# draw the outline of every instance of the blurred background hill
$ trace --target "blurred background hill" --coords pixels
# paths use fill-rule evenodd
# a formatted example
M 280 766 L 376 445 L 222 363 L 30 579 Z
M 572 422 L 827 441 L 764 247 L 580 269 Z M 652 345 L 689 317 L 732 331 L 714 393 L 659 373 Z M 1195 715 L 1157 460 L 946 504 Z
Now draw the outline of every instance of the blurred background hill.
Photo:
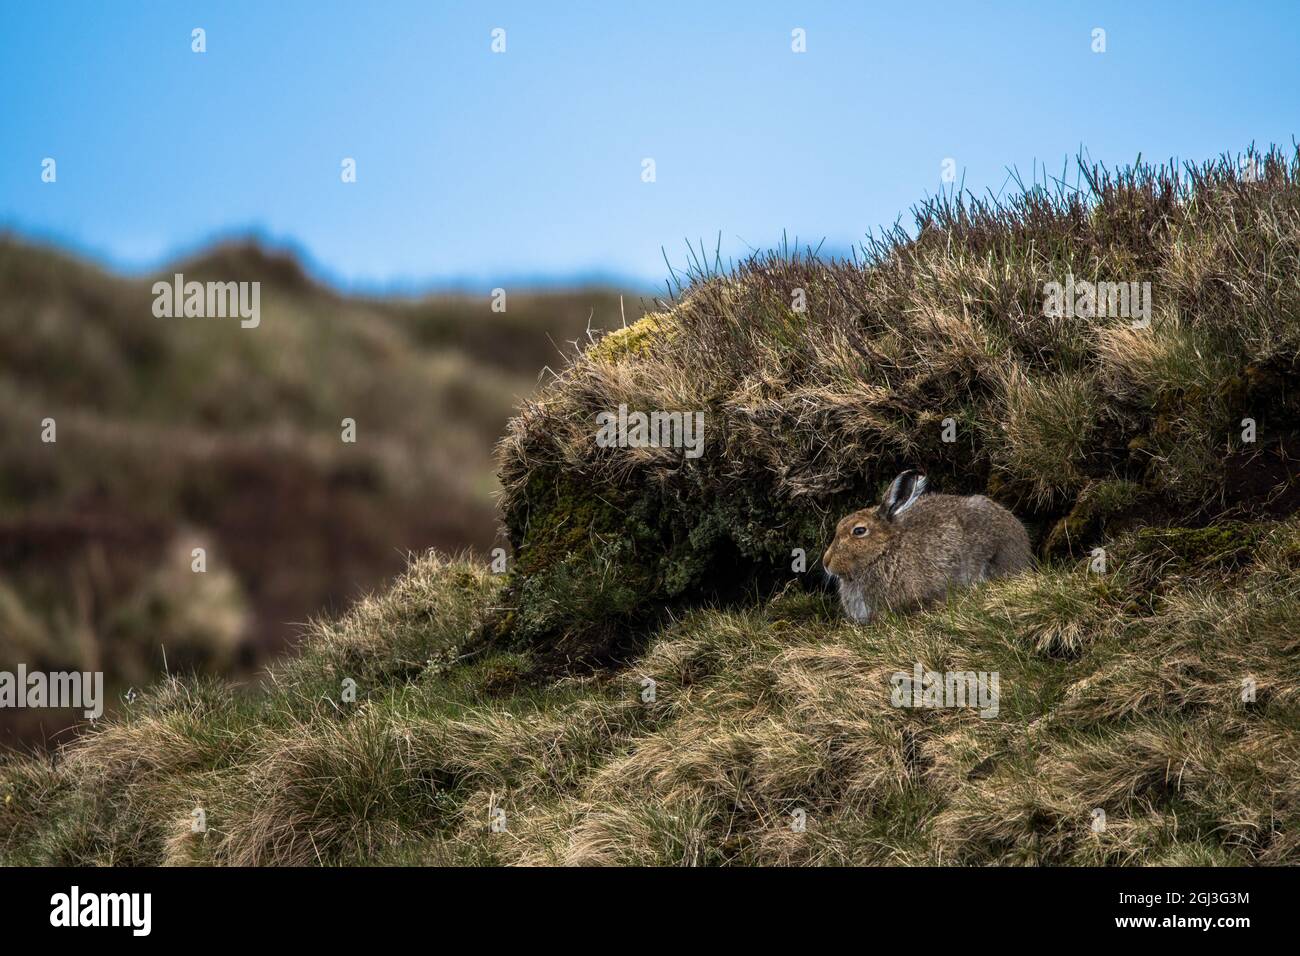
M 493 312 L 490 296 L 450 294 L 396 299 L 345 296 L 313 280 L 291 254 L 250 242 L 225 243 L 149 276 L 119 277 L 65 253 L 0 235 L 0 670 L 105 670 L 112 700 L 170 670 L 246 675 L 291 646 L 303 621 L 341 608 L 404 568 L 408 552 L 431 548 L 487 554 L 497 541 L 492 450 L 513 408 L 590 328 L 614 328 L 643 314 L 640 296 L 601 288 L 507 292 L 505 312 Z M 244 330 L 237 319 L 156 318 L 151 283 L 175 272 L 193 280 L 261 281 L 261 325 Z M 5 709 L 0 715 L 0 746 L 39 743 L 73 721 L 73 713 Z M 356 442 L 341 440 L 344 418 L 356 421 Z M 44 419 L 55 419 L 56 442 L 41 441 Z M 195 548 L 205 550 L 206 572 L 191 570 Z

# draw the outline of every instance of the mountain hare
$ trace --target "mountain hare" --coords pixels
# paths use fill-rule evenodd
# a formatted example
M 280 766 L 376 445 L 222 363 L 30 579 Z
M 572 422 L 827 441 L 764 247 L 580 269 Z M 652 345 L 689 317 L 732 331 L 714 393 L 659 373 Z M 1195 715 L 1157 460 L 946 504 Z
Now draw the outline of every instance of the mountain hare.
M 928 480 L 916 471 L 905 471 L 894 480 L 879 507 L 853 512 L 838 523 L 834 540 L 823 556 L 824 569 L 837 580 L 842 607 L 850 619 L 867 624 L 877 610 L 912 611 L 943 599 L 948 589 L 1022 571 L 1031 565 L 1031 547 L 1024 527 L 1011 512 L 983 496 L 924 495 Z

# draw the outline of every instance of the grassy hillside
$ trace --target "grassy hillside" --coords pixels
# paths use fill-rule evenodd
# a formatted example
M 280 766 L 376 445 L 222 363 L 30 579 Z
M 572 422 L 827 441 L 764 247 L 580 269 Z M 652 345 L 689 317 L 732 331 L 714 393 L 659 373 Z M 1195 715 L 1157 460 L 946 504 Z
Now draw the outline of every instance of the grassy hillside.
M 237 319 L 159 318 L 153 315 L 152 277 L 125 280 L 49 250 L 0 237 L 0 669 L 105 669 L 116 690 L 153 681 L 168 668 L 230 674 L 283 649 L 311 615 L 335 612 L 403 570 L 408 552 L 434 547 L 485 553 L 498 542 L 492 447 L 517 403 L 536 388 L 539 373 L 593 325 L 617 328 L 623 321 L 618 295 L 601 289 L 534 293 L 510 290 L 505 312 L 492 312 L 488 296 L 381 300 L 342 296 L 312 281 L 291 256 L 246 244 L 223 245 L 159 273 L 183 272 L 187 279 L 261 282 L 261 324 L 245 330 Z M 0 710 L 0 746 L 57 730 L 56 714 L 36 728 L 33 713 Z M 191 553 L 206 548 L 207 573 L 192 573 Z M 356 420 L 357 442 L 342 442 L 342 419 Z M 40 441 L 46 418 L 56 421 L 56 443 Z M 636 297 L 628 297 L 628 322 L 640 315 Z
M 1020 515 L 1047 556 L 1078 555 L 1102 536 L 1138 522 L 1204 523 L 1215 518 L 1279 517 L 1300 506 L 1295 460 L 1300 459 L 1300 239 L 1295 158 L 1273 153 L 1258 159 L 1259 181 L 1243 181 L 1235 164 L 1218 163 L 1177 176 L 1169 170 L 1082 171 L 1084 190 L 1036 188 L 1003 204 L 932 202 L 919 209 L 916 240 L 897 232 L 868 247 L 866 267 L 775 254 L 755 259 L 729 275 L 702 270 L 677 307 L 610 336 L 582 356 L 515 418 L 502 447 L 505 521 L 518 554 L 517 612 L 507 627 L 520 642 L 598 652 L 666 603 L 732 596 L 788 578 L 793 548 L 819 556 L 836 519 L 871 500 L 898 471 L 919 463 L 945 492 L 985 492 Z M 601 448 L 592 440 L 594 411 L 629 408 L 705 410 L 707 449 L 694 461 L 671 449 Z M 1152 308 L 1147 329 L 1115 317 L 1045 316 L 1045 285 L 1071 277 L 1092 282 L 1150 283 Z M 1253 443 L 1242 440 L 1245 417 L 1257 423 Z
M 919 209 L 919 236 L 890 235 L 856 265 L 773 254 L 724 274 L 703 270 L 671 308 L 597 341 L 520 410 L 501 446 L 504 516 L 515 550 L 509 574 L 429 555 L 414 561 L 396 586 L 313 628 L 302 654 L 260 688 L 171 680 L 46 761 L 11 758 L 0 764 L 0 858 L 10 863 L 805 863 L 1300 864 L 1300 515 L 1296 515 L 1300 425 L 1300 162 L 1273 151 L 1248 181 L 1228 161 L 1192 170 L 1086 171 L 1084 192 L 1035 190 L 1003 205 L 937 201 Z M 987 492 L 1026 519 L 1042 561 L 1033 572 L 954 593 L 946 605 L 908 618 L 886 614 L 866 627 L 844 621 L 815 564 L 833 521 L 908 464 L 923 464 L 941 490 Z M 597 447 L 594 415 L 618 406 L 706 412 L 706 453 Z M 916 667 L 999 673 L 999 713 L 892 706 L 889 677 Z M 1111 317 L 1043 315 L 1044 285 L 1067 277 L 1152 284 L 1150 327 Z M 806 549 L 807 571 L 790 569 L 795 548 Z

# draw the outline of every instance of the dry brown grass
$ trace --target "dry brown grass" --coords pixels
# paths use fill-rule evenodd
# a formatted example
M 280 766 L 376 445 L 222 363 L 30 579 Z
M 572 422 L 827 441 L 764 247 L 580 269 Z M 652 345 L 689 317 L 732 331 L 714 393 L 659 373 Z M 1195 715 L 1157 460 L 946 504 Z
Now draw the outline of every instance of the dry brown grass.
M 7 862 L 305 864 L 397 862 L 468 864 L 1297 864 L 1300 851 L 1300 522 L 1258 525 L 1235 557 L 1200 532 L 1129 534 L 1109 543 L 1114 563 L 1104 576 L 1079 567 L 1049 568 L 971 589 L 931 612 L 861 626 L 843 622 L 822 597 L 791 592 L 746 610 L 699 609 L 670 625 L 625 669 L 539 684 L 519 680 L 522 658 L 477 644 L 472 637 L 500 597 L 500 581 L 470 566 L 430 557 L 416 561 L 403 584 L 320 629 L 318 642 L 263 690 L 236 694 L 218 685 L 171 682 L 143 698 L 136 712 L 66 746 L 59 762 L 11 759 L 0 766 L 0 854 Z M 925 669 L 998 671 L 999 714 L 986 720 L 973 709 L 898 709 L 890 700 L 890 674 Z M 358 675 L 358 702 L 344 704 L 338 689 L 346 674 Z M 188 830 L 196 806 L 207 812 L 208 833 Z M 504 833 L 489 827 L 497 808 L 506 812 Z M 1240 699 L 1246 677 L 1255 681 L 1255 701 Z M 1103 832 L 1091 827 L 1097 809 L 1107 814 Z M 656 682 L 653 701 L 643 699 L 646 677 Z M 806 828 L 792 828 L 795 810 L 805 813 Z

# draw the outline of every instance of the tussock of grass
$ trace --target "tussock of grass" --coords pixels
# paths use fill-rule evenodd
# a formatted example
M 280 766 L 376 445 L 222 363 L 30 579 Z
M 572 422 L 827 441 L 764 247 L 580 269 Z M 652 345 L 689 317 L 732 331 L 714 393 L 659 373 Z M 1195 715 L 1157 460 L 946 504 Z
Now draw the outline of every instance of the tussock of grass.
M 321 620 L 311 628 L 303 645 L 303 657 L 288 666 L 290 680 L 305 682 L 349 677 L 358 683 L 362 693 L 395 679 L 415 674 L 446 671 L 460 661 L 462 653 L 482 627 L 482 615 L 496 593 L 498 581 L 486 569 L 463 560 L 447 561 L 434 556 L 413 563 L 393 587 L 379 595 L 364 598 L 339 620 Z
M 1081 168 L 1081 189 L 1035 187 L 1004 202 L 942 197 L 919 207 L 915 237 L 898 229 L 867 245 L 860 262 L 828 262 L 786 251 L 758 256 L 727 272 L 701 267 L 678 302 L 584 352 L 520 412 L 500 446 L 505 516 L 521 571 L 513 639 L 526 644 L 599 641 L 666 602 L 699 600 L 785 576 L 794 547 L 816 556 L 836 518 L 869 500 L 902 468 L 922 463 L 946 492 L 987 492 L 1025 518 L 1044 553 L 1080 553 L 1128 519 L 1287 513 L 1278 503 L 1294 473 L 1300 388 L 1300 160 L 1276 149 L 1258 158 L 1259 180 L 1243 180 L 1231 158 L 1194 167 Z M 704 410 L 707 442 L 702 458 L 685 460 L 680 450 L 599 448 L 594 416 L 623 404 L 634 410 Z M 1045 315 L 1045 284 L 1077 281 L 1150 283 L 1149 328 L 1132 328 L 1132 316 Z M 636 581 L 640 599 L 574 601 L 575 582 L 612 579 Z M 591 618 L 591 604 L 606 606 L 609 625 L 603 631 Z M 1244 417 L 1258 425 L 1253 447 L 1241 441 Z M 1124 486 L 1127 495 L 1095 493 Z

